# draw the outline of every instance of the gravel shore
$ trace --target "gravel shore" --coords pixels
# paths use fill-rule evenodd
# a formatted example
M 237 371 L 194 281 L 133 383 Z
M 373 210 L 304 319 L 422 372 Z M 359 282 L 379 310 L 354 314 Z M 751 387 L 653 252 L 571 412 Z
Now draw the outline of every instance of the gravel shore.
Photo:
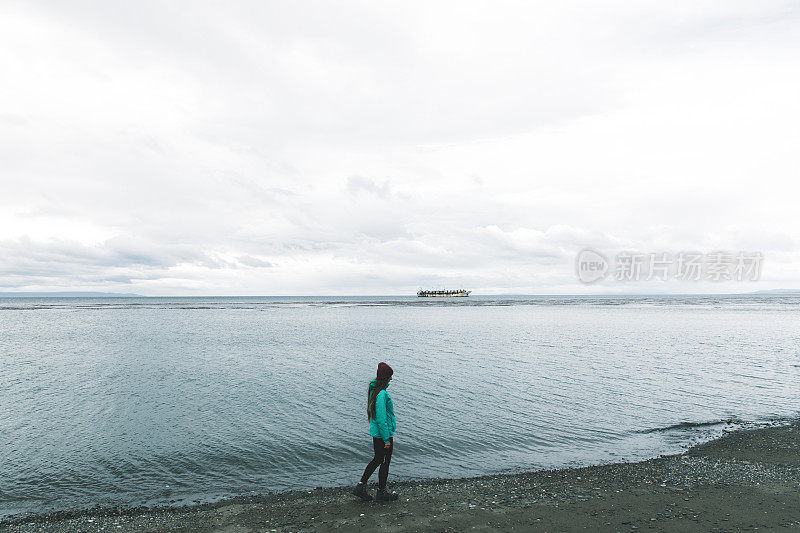
M 667 456 L 642 462 L 451 480 L 445 479 L 400 483 L 390 487 L 401 494 L 400 500 L 388 503 L 362 502 L 349 494 L 349 487 L 274 494 L 182 508 L 114 510 L 59 513 L 22 518 L 0 524 L 0 530 L 16 532 L 175 531 L 265 532 L 390 531 L 635 531 L 639 530 L 682 531 L 800 530 L 800 421 L 791 425 L 735 432 L 676 456 Z

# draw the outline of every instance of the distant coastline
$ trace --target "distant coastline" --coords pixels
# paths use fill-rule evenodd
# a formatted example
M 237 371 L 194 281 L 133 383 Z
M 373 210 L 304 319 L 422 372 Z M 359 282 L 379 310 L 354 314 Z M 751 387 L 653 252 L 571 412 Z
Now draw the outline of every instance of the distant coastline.
M 800 295 L 800 289 L 770 289 L 768 290 L 762 290 L 756 291 L 749 294 L 762 295 Z
M 142 297 L 141 295 L 132 293 L 91 292 L 73 292 L 0 292 L 0 297 L 82 297 Z

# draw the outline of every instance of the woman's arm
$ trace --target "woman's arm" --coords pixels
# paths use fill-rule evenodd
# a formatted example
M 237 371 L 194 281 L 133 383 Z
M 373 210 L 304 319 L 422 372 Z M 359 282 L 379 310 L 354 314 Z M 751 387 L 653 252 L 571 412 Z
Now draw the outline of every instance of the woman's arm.
M 375 418 L 381 437 L 386 445 L 390 442 L 390 433 L 388 427 L 386 406 L 387 394 L 384 389 L 377 394 L 375 405 Z

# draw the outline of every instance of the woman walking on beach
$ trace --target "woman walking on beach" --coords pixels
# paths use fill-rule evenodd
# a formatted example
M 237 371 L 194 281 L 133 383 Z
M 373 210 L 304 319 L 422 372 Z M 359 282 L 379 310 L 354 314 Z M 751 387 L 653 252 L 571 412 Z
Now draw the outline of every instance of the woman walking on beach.
M 374 470 L 380 466 L 379 475 L 379 487 L 375 499 L 379 501 L 392 501 L 398 498 L 397 492 L 386 491 L 386 485 L 393 448 L 393 437 L 396 427 L 392 401 L 386 389 L 392 379 L 393 371 L 391 367 L 384 362 L 379 362 L 376 379 L 371 381 L 368 388 L 367 405 L 367 413 L 370 426 L 369 432 L 373 439 L 374 457 L 366 467 L 360 481 L 352 493 L 366 501 L 374 499 L 367 491 L 367 483 Z

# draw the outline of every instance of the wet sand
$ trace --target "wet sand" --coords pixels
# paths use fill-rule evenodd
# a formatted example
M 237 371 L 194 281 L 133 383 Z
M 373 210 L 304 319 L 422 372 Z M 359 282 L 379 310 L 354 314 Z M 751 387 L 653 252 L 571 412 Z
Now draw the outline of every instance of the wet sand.
M 228 532 L 271 531 L 495 531 L 738 531 L 747 530 L 800 531 L 800 421 L 791 425 L 736 432 L 676 456 L 667 456 L 642 462 L 451 480 L 432 480 L 389 485 L 402 496 L 397 502 L 362 502 L 350 494 L 347 487 L 266 495 L 182 508 L 91 511 L 43 515 L 1 524 L 6 531 L 215 531 Z

